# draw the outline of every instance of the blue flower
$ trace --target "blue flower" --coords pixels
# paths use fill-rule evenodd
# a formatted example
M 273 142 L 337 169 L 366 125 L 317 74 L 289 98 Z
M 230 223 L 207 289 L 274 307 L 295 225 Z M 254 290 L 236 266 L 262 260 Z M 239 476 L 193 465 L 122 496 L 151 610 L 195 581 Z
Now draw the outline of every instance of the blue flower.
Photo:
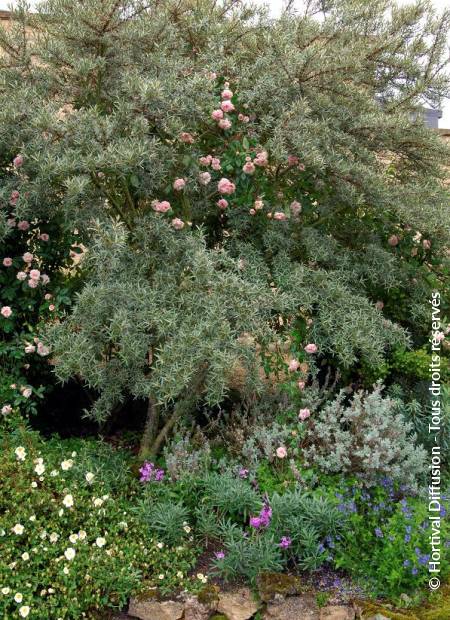
M 411 572 L 412 575 L 417 575 L 418 571 L 419 570 L 415 567 L 414 567 Z
M 410 542 L 411 538 L 412 537 L 408 534 L 406 534 L 404 538 L 404 542 L 406 543 Z
M 375 533 L 376 537 L 383 537 L 383 533 L 381 529 L 377 527 L 376 529 L 375 527 Z
M 404 559 L 403 566 L 406 567 L 410 565 L 410 562 L 407 558 L 405 561 Z

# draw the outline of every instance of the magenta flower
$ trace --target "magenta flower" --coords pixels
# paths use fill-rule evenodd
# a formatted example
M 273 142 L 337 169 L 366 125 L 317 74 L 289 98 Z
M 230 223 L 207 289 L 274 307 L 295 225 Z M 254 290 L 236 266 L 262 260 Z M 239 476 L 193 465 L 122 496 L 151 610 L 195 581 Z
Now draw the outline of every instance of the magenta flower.
M 250 526 L 256 529 L 258 529 L 261 525 L 261 521 L 260 517 L 251 517 L 250 520 Z
M 215 556 L 217 560 L 221 560 L 225 558 L 225 553 L 222 551 L 218 551 L 220 552 L 215 552 Z
M 249 470 L 245 468 L 241 468 L 239 471 L 239 474 L 238 474 L 240 478 L 245 479 L 248 477 L 249 471 Z
M 283 549 L 287 549 L 292 543 L 292 541 L 290 537 L 287 537 L 283 536 L 280 541 L 280 542 L 278 546 Z

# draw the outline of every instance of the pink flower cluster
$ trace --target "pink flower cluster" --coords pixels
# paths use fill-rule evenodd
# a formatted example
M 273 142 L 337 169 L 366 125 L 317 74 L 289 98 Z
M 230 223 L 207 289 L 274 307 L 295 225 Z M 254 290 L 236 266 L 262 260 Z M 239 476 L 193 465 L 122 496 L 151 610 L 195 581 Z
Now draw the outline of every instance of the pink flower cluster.
M 250 526 L 256 529 L 259 529 L 263 527 L 266 528 L 270 525 L 270 523 L 272 516 L 272 510 L 268 502 L 266 502 L 261 510 L 259 515 L 255 517 L 251 517 L 249 522 Z
M 161 482 L 163 478 L 165 473 L 163 469 L 157 469 L 153 463 L 145 461 L 143 465 L 139 470 L 140 474 L 141 474 L 140 481 L 145 483 L 152 481 L 157 482 Z
M 172 208 L 168 201 L 160 201 L 156 200 L 152 202 L 152 209 L 157 212 L 161 213 L 165 213 Z
M 229 195 L 234 193 L 236 189 L 236 188 L 235 184 L 228 179 L 226 178 L 221 178 L 219 182 L 218 183 L 218 190 L 220 194 Z
M 219 108 L 215 109 L 211 114 L 212 119 L 216 121 L 220 129 L 227 130 L 231 128 L 232 126 L 230 119 L 225 117 L 223 113 L 231 113 L 235 111 L 235 107 L 231 100 L 233 96 L 233 92 L 229 88 L 228 82 L 224 84 L 224 89 L 221 94 L 222 101 Z

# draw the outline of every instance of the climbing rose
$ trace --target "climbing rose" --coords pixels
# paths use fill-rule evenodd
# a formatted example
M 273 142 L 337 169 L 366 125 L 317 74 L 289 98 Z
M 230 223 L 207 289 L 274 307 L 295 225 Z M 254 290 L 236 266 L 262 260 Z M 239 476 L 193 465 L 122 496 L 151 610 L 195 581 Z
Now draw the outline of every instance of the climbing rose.
M 13 164 L 15 168 L 17 168 L 21 167 L 23 163 L 23 159 L 22 155 L 18 154 L 13 160 Z
M 40 240 L 41 240 L 45 242 L 49 241 L 49 235 L 47 233 L 43 233 L 39 236 Z
M 256 214 L 256 210 L 253 208 L 252 207 L 249 211 L 250 215 L 254 216 Z
M 10 204 L 13 206 L 15 206 L 20 196 L 19 191 L 15 190 L 14 189 L 11 193 L 10 198 Z
M 24 220 L 18 222 L 17 227 L 19 230 L 24 231 L 28 230 L 30 227 L 30 225 L 28 221 Z
M 32 269 L 29 274 L 31 279 L 34 280 L 39 280 L 40 276 L 41 275 L 39 270 L 36 269 Z
M 396 235 L 391 235 L 388 240 L 388 244 L 393 247 L 397 246 L 399 242 L 399 237 Z
M 8 318 L 10 317 L 12 313 L 12 309 L 8 306 L 3 306 L 0 311 L 1 315 L 6 318 Z
M 231 121 L 228 119 L 221 119 L 218 124 L 221 129 L 226 130 L 230 129 L 232 125 Z
M 217 171 L 221 169 L 221 165 L 220 160 L 219 158 L 212 158 L 211 161 L 211 166 L 213 170 Z
M 226 100 L 221 103 L 221 110 L 222 108 L 223 112 L 228 112 L 226 113 L 233 112 L 235 109 L 235 107 L 231 101 Z
M 297 201 L 293 201 L 290 205 L 290 209 L 294 216 L 297 216 L 302 210 L 302 205 Z
M 229 100 L 233 97 L 233 93 L 230 89 L 226 88 L 222 91 L 221 96 L 223 100 Z
M 38 280 L 33 279 L 29 279 L 28 282 L 28 286 L 33 289 L 37 287 L 39 283 Z
M 214 120 L 218 121 L 222 119 L 224 115 L 223 110 L 219 109 L 217 109 L 213 111 L 211 115 Z
M 288 158 L 288 164 L 291 166 L 297 165 L 299 162 L 300 161 L 298 157 L 294 155 L 289 155 Z
M 171 223 L 174 229 L 176 230 L 180 230 L 184 227 L 184 223 L 181 219 L 177 218 L 174 218 Z
M 27 252 L 23 254 L 23 261 L 27 263 L 31 263 L 33 261 L 34 257 L 32 253 L 28 252 Z
M 287 451 L 285 447 L 283 446 L 281 446 L 277 448 L 276 452 L 276 456 L 281 459 L 284 459 L 287 455 Z
M 307 408 L 303 408 L 305 409 L 300 409 L 298 418 L 302 421 L 306 420 L 311 414 L 309 409 Z
M 173 187 L 175 191 L 180 191 L 185 188 L 186 182 L 183 178 L 177 178 L 179 179 L 175 179 L 173 183 Z
M 263 201 L 264 200 L 258 199 L 254 201 L 254 208 L 255 210 L 259 210 L 263 209 L 264 204 Z
M 312 343 L 311 343 L 307 345 L 306 345 L 304 349 L 307 353 L 311 354 L 316 353 L 318 349 L 316 344 Z
M 12 406 L 8 404 L 7 404 L 3 406 L 1 411 L 3 415 L 7 415 L 12 412 Z
M 248 123 L 250 119 L 249 116 L 245 115 L 241 113 L 239 113 L 238 118 L 239 121 L 243 122 Z
M 229 180 L 226 178 L 222 178 L 218 183 L 218 189 L 219 193 L 224 194 L 232 194 L 234 193 L 236 188 L 234 183 L 233 183 Z
M 218 204 L 219 208 L 223 209 L 227 208 L 228 204 L 228 201 L 223 198 L 222 198 L 217 201 L 217 206 Z
M 268 154 L 266 151 L 262 151 L 257 154 L 257 155 L 254 161 L 254 164 L 258 166 L 264 166 L 268 164 Z
M 3 260 L 3 265 L 6 267 L 10 267 L 12 264 L 12 258 L 8 257 L 5 257 Z
M 157 212 L 164 213 L 170 210 L 171 206 L 169 202 L 167 201 L 154 201 L 152 204 L 152 208 Z
M 21 392 L 23 397 L 25 398 L 29 398 L 31 396 L 32 392 L 32 388 L 28 387 L 23 387 L 25 388 L 21 388 Z
M 42 283 L 45 285 L 49 283 L 50 279 L 48 275 L 46 274 L 42 274 L 41 277 Z
M 191 133 L 186 132 L 182 132 L 180 135 L 180 140 L 185 143 L 187 144 L 191 144 L 194 142 L 194 138 Z
M 305 386 L 305 381 L 299 380 L 301 381 L 298 381 L 297 385 L 300 390 L 304 390 Z
M 209 184 L 211 180 L 211 174 L 208 172 L 203 172 L 199 174 L 199 181 L 202 185 L 206 185 L 205 186 Z
M 255 166 L 252 161 L 248 161 L 244 164 L 243 168 L 243 172 L 247 174 L 253 174 L 255 171 Z
M 431 247 L 431 241 L 426 239 L 422 242 L 423 247 L 425 250 L 429 250 Z
M 16 276 L 17 279 L 21 281 L 24 281 L 27 277 L 27 276 L 26 272 L 22 271 L 19 271 Z
M 25 347 L 24 351 L 28 354 L 33 353 L 35 352 L 36 348 L 35 346 L 31 344 L 27 344 Z
M 199 163 L 204 166 L 208 166 L 210 165 L 212 160 L 212 156 L 210 155 L 206 155 L 208 156 L 203 156 L 199 158 Z
M 300 366 L 300 362 L 297 359 L 293 359 L 289 361 L 288 370 L 291 372 L 297 371 Z
M 284 221 L 287 220 L 287 217 L 285 213 L 281 212 L 275 212 L 273 216 L 273 219 L 280 221 Z

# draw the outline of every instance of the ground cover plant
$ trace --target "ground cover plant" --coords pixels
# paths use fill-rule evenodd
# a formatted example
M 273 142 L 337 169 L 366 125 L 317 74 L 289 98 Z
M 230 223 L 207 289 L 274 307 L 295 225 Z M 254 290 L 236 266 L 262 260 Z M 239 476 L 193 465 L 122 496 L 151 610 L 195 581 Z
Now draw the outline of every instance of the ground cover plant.
M 261 573 L 287 571 L 312 576 L 321 570 L 344 571 L 372 597 L 388 597 L 397 604 L 425 601 L 428 562 L 426 517 L 427 459 L 435 438 L 428 433 L 430 368 L 439 352 L 441 430 L 443 563 L 448 562 L 447 526 L 450 315 L 448 145 L 424 124 L 422 105 L 436 106 L 449 92 L 447 37 L 450 11 L 438 15 L 427 1 L 398 7 L 392 0 L 331 0 L 289 5 L 278 19 L 244 2 L 203 0 L 45 0 L 33 14 L 21 0 L 7 29 L 1 30 L 0 101 L 0 395 L 2 575 L 0 609 L 4 617 L 66 618 L 93 617 L 107 608 L 123 608 L 134 593 L 197 591 L 211 580 L 243 580 L 255 588 Z M 51 412 L 79 438 L 59 438 L 46 417 L 49 402 L 67 402 L 67 386 L 84 397 L 69 426 L 69 410 Z M 431 324 L 430 299 L 439 299 L 439 321 Z

